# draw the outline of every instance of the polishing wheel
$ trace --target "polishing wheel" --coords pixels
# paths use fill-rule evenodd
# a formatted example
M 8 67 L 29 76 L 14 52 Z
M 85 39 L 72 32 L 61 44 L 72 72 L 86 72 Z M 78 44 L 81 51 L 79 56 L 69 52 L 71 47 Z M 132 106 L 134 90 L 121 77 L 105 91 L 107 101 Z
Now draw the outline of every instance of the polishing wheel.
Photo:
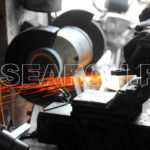
M 33 27 L 29 29 L 24 31 L 15 37 L 14 39 L 8 47 L 5 58 L 5 64 L 13 64 L 17 65 L 19 69 L 16 74 L 19 74 L 21 81 L 20 79 L 19 85 L 24 84 L 29 84 L 37 81 L 42 78 L 53 77 L 65 76 L 68 74 L 72 73 L 72 70 L 79 70 L 87 66 L 92 63 L 96 63 L 101 57 L 104 51 L 105 47 L 105 38 L 101 29 L 92 19 L 93 15 L 89 12 L 76 10 L 78 11 L 72 11 L 65 13 L 56 19 L 53 23 L 54 26 L 47 26 Z M 29 95 L 25 92 L 26 93 L 22 92 L 21 95 L 31 102 L 38 104 L 44 104 L 51 100 L 49 99 L 55 100 L 51 97 L 48 97 L 43 100 L 43 96 L 50 92 L 46 90 L 39 93 L 35 92 L 39 89 L 34 88 L 29 91 L 35 95 Z M 11 66 L 8 65 L 6 69 L 7 71 L 7 75 L 10 75 L 8 70 L 12 70 Z M 12 84 L 18 80 L 14 77 L 12 82 Z M 34 81 L 29 79 L 34 76 Z M 65 18 L 69 16 L 69 19 Z M 38 70 L 41 73 L 37 73 Z

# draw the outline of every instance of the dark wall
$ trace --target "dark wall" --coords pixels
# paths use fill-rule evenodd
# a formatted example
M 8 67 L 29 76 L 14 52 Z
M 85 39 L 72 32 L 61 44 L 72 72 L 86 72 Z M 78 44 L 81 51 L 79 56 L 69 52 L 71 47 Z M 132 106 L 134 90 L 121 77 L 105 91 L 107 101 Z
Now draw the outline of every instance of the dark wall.
M 44 25 L 48 25 L 48 18 L 46 13 L 39 13 L 31 11 L 26 10 L 22 7 L 21 2 L 21 0 L 0 0 L 0 67 L 4 62 L 4 58 L 6 50 L 8 45 L 12 40 L 20 31 L 21 25 L 22 25 L 24 21 L 30 21 L 35 22 L 33 23 L 37 25 L 39 24 Z M 5 121 L 7 117 L 10 113 L 11 117 L 15 120 L 15 123 L 16 127 L 17 127 L 26 121 L 26 108 L 28 105 L 28 103 L 21 97 L 17 95 L 11 97 L 11 99 L 17 99 L 19 100 L 12 102 L 8 104 L 11 105 L 11 108 L 4 110 L 5 117 Z M 10 90 L 12 94 L 13 93 L 15 92 L 13 88 L 11 88 Z M 0 123 L 2 122 L 1 115 L 1 110 L 0 113 Z M 5 92 L 4 94 L 2 90 L 2 95 L 3 95 L 7 94 Z

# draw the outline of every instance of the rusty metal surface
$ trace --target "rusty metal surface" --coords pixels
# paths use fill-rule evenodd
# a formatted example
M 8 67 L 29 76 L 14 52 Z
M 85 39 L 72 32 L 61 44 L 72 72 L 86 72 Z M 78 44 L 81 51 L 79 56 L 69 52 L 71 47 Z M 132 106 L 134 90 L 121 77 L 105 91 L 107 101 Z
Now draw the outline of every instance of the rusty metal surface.
M 61 8 L 62 0 L 24 0 L 23 4 L 24 8 L 28 9 L 29 10 L 40 12 L 56 12 L 61 10 Z

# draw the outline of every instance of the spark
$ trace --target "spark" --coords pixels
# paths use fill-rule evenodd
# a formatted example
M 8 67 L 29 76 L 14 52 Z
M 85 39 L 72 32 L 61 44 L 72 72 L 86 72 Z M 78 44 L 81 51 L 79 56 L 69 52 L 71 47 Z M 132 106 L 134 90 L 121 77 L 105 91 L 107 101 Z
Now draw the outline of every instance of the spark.
M 44 92 L 45 93 L 47 93 L 42 96 L 43 99 L 50 96 L 54 95 L 58 93 L 60 88 L 65 88 L 65 90 L 70 91 L 75 90 L 75 83 L 79 83 L 78 84 L 79 87 L 83 87 L 85 82 L 89 84 L 94 83 L 95 85 L 94 81 L 101 83 L 101 75 L 99 74 L 94 74 L 86 73 L 86 75 L 78 77 L 76 77 L 72 75 L 64 77 L 50 77 L 42 79 L 41 79 L 37 82 L 24 84 L 11 87 L 7 86 L 1 86 L 1 90 L 3 94 L 2 94 L 1 98 L 1 102 L 0 104 L 2 105 L 11 103 L 15 101 L 19 101 L 19 98 L 17 98 L 17 95 L 21 95 L 22 94 L 26 96 L 32 96 L 40 94 Z M 2 82 L 6 82 L 7 84 L 7 80 Z M 0 83 L 1 85 L 3 84 L 1 83 Z M 13 88 L 13 93 L 12 91 Z

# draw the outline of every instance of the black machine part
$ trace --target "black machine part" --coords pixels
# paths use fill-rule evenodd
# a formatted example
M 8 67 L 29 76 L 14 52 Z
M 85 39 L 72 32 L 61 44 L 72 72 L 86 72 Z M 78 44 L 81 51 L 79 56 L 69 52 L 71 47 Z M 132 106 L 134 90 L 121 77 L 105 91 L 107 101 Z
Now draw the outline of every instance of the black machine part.
M 54 70 L 54 76 L 60 76 L 62 74 L 63 70 L 63 63 L 59 54 L 54 50 L 50 48 L 48 48 L 42 47 L 44 48 L 40 48 L 31 52 L 27 59 L 26 63 L 28 64 L 32 64 L 29 66 L 28 65 L 28 69 L 32 69 L 36 69 L 36 67 L 34 68 L 34 64 L 40 64 L 41 66 L 41 73 L 40 78 L 42 78 L 43 74 L 43 73 L 46 69 L 47 66 L 45 65 L 49 64 L 51 65 L 55 63 L 55 64 L 58 68 L 59 72 L 57 72 L 56 68 L 53 66 L 49 68 L 48 69 L 45 75 L 45 77 L 48 77 L 51 70 L 51 69 Z M 34 73 L 31 73 L 31 75 L 34 75 Z
M 29 150 L 29 146 L 21 141 L 17 139 L 16 140 L 13 136 L 12 137 L 10 133 L 4 130 L 0 131 L 0 150 Z
M 24 8 L 30 10 L 40 12 L 56 12 L 61 10 L 62 2 L 62 0 L 35 0 L 37 1 L 33 0 L 23 0 L 23 4 Z
M 36 50 L 42 47 L 52 47 L 54 43 L 54 41 L 57 35 L 57 30 L 58 32 L 59 28 L 53 27 L 44 27 L 40 26 L 42 27 L 34 27 L 24 31 L 14 38 L 14 39 L 8 47 L 7 50 L 5 58 L 5 64 L 9 64 L 11 63 L 15 64 L 20 68 L 19 72 L 20 78 L 21 76 L 21 69 L 22 65 L 27 63 L 27 59 L 32 51 Z M 27 76 L 27 71 L 24 71 L 24 76 Z M 26 83 L 26 82 L 27 81 L 23 82 Z
M 145 31 L 147 30 L 143 31 L 139 33 L 130 41 L 129 42 L 126 46 L 125 44 L 124 51 L 124 57 L 126 62 L 129 66 L 130 69 L 133 70 L 139 66 L 139 65 L 144 64 L 149 64 L 150 62 L 150 54 L 149 50 L 150 46 L 150 32 L 149 30 Z

